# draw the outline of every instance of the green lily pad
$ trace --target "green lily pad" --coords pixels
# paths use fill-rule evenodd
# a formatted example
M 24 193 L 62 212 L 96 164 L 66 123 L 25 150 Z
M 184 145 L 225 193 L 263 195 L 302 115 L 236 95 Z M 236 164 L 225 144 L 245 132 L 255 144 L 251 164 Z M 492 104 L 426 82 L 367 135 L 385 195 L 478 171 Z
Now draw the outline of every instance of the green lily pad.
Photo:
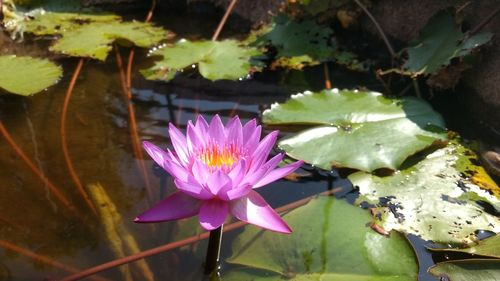
M 79 28 L 84 25 L 94 23 L 113 22 L 122 20 L 119 16 L 111 14 L 94 14 L 78 13 L 56 12 L 49 12 L 42 10 L 34 10 L 22 23 L 25 32 L 32 33 L 36 35 L 53 35 L 62 34 L 71 30 Z
M 335 55 L 334 49 L 328 44 L 329 40 L 333 33 L 332 29 L 326 26 L 321 26 L 317 24 L 312 20 L 296 21 L 283 14 L 279 14 L 273 18 L 273 24 L 269 27 L 264 28 L 265 32 L 259 35 L 252 44 L 259 46 L 263 46 L 270 44 L 275 47 L 277 52 L 276 56 L 277 60 L 273 65 L 276 66 L 298 69 L 308 66 L 319 64 L 321 61 L 330 59 Z
M 467 248 L 430 248 L 430 250 L 440 252 L 460 252 L 483 256 L 496 258 L 500 258 L 500 235 L 496 235 L 485 239 L 478 242 L 478 244 Z
M 492 37 L 492 33 L 481 33 L 467 38 L 466 36 L 455 23 L 454 19 L 451 13 L 447 11 L 441 11 L 431 18 L 427 24 L 422 30 L 418 38 L 408 50 L 408 61 L 404 66 L 412 75 L 427 74 L 433 74 L 450 63 L 450 59 L 469 54 L 473 49 L 490 41 Z
M 260 54 L 260 52 L 253 48 L 240 46 L 239 42 L 234 40 L 214 41 L 205 41 L 193 42 L 182 39 L 173 46 L 169 46 L 154 50 L 150 55 L 157 56 L 163 56 L 162 60 L 156 62 L 153 67 L 141 71 L 145 78 L 151 80 L 162 80 L 166 81 L 170 80 L 177 71 L 181 71 L 186 68 L 194 68 L 197 66 L 201 75 L 210 80 L 226 79 L 231 80 L 241 79 L 247 76 L 251 71 L 256 69 L 249 63 L 252 57 Z
M 428 270 L 433 275 L 439 277 L 447 277 L 447 280 L 454 281 L 496 281 L 500 280 L 500 260 L 476 259 L 471 259 L 467 260 L 463 260 L 451 261 L 439 263 Z
M 485 212 L 476 202 L 462 197 L 465 193 L 475 193 L 493 203 L 498 203 L 499 199 L 482 189 L 465 176 L 464 169 L 474 165 L 473 163 L 464 164 L 468 160 L 467 155 L 474 153 L 453 140 L 447 147 L 435 151 L 413 166 L 387 177 L 378 177 L 362 172 L 358 172 L 349 176 L 354 186 L 358 186 L 361 196 L 358 201 L 365 201 L 379 205 L 374 214 L 377 224 L 387 231 L 396 230 L 421 236 L 424 239 L 442 243 L 457 244 L 468 244 L 477 240 L 475 230 L 488 230 L 496 233 L 500 232 L 500 218 Z
M 263 113 L 263 122 L 269 125 L 302 124 L 320 126 L 303 131 L 279 142 L 279 147 L 285 151 L 290 157 L 303 160 L 320 168 L 329 169 L 333 166 L 338 167 L 348 167 L 367 171 L 371 171 L 382 168 L 397 169 L 407 157 L 429 146 L 436 141 L 447 137 L 442 133 L 437 133 L 426 130 L 431 124 L 437 126 L 444 127 L 442 118 L 424 101 L 409 97 L 398 99 L 389 99 L 376 92 L 362 92 L 332 89 L 316 93 L 306 92 L 302 94 L 295 95 L 285 103 L 274 105 Z
M 148 23 L 140 22 L 108 22 L 104 23 L 96 23 L 85 25 L 79 28 L 68 31 L 63 33 L 63 37 L 56 42 L 49 50 L 62 53 L 67 55 L 81 57 L 88 57 L 101 60 L 105 60 L 109 52 L 112 48 L 111 44 L 116 40 L 131 42 L 135 45 L 141 47 L 150 47 L 158 43 L 165 38 L 166 32 L 161 28 L 152 26 Z
M 62 75 L 62 68 L 47 59 L 43 59 L 28 57 L 18 57 L 13 55 L 11 56 L 0 56 L 0 88 L 1 88 L 11 93 L 26 96 L 37 93 L 58 82 L 58 81 Z
M 227 261 L 234 264 L 242 265 L 254 270 L 245 270 L 229 273 L 227 280 L 279 280 L 280 276 L 287 277 L 293 280 L 415 280 L 418 272 L 417 262 L 413 250 L 402 235 L 395 232 L 389 237 L 380 235 L 372 231 L 366 224 L 371 219 L 366 211 L 351 205 L 344 201 L 336 200 L 332 197 L 321 197 L 283 216 L 284 220 L 288 222 L 294 232 L 289 235 L 284 235 L 262 230 L 253 226 L 247 226 L 243 232 L 236 238 L 232 245 L 233 255 Z

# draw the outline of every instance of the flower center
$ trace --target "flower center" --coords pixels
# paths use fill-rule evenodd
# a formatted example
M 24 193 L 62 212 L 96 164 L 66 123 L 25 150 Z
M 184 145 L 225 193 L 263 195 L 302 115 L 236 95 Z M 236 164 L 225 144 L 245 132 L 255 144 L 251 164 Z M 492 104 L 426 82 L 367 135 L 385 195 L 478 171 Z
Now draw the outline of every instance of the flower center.
M 207 165 L 211 172 L 217 169 L 221 169 L 225 171 L 229 171 L 242 157 L 243 153 L 240 147 L 234 144 L 226 144 L 221 146 L 216 143 L 211 143 L 203 148 L 198 152 L 198 157 L 203 163 Z

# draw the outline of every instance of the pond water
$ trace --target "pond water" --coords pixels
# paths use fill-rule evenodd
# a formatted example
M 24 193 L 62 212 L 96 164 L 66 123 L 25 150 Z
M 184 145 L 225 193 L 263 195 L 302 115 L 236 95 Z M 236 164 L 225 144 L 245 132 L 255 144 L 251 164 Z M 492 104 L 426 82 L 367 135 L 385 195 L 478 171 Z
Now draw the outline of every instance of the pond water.
M 5 141 L 0 141 L 0 180 L 2 193 L 0 197 L 0 280 L 39 280 L 57 278 L 121 257 L 112 244 L 128 243 L 134 239 L 140 250 L 149 249 L 202 232 L 198 225 L 186 232 L 178 231 L 178 225 L 197 225 L 191 220 L 150 225 L 132 223 L 135 216 L 163 198 L 174 190 L 172 179 L 157 169 L 149 158 L 135 159 L 130 136 L 127 103 L 122 90 L 113 52 L 105 63 L 87 61 L 77 81 L 69 107 L 66 125 L 68 149 L 77 174 L 84 186 L 100 184 L 117 210 L 110 208 L 112 213 L 121 217 L 114 222 L 103 221 L 87 207 L 70 176 L 61 151 L 60 118 L 64 96 L 72 72 L 76 64 L 75 60 L 64 60 L 65 76 L 61 82 L 42 93 L 31 97 L 0 96 L 0 118 L 16 142 L 77 211 L 73 213 L 55 198 L 48 185 L 33 173 Z M 133 100 L 140 139 L 151 141 L 165 148 L 170 142 L 167 131 L 169 121 L 182 129 L 199 114 L 209 119 L 217 113 L 225 120 L 237 114 L 243 122 L 260 117 L 261 111 L 276 101 L 285 101 L 288 95 L 301 89 L 301 85 L 283 85 L 274 74 L 257 75 L 252 81 L 210 83 L 192 74 L 186 74 L 171 83 L 158 83 L 146 81 L 134 70 L 133 87 Z M 301 173 L 312 173 L 296 182 L 283 180 L 269 185 L 259 190 L 274 208 L 337 186 L 343 188 L 338 197 L 346 196 L 348 201 L 356 194 L 349 193 L 351 186 L 347 181 L 336 177 L 336 173 L 316 172 L 307 167 Z M 202 265 L 207 241 L 203 241 L 144 259 L 156 280 L 203 280 Z M 373 89 L 381 86 L 361 75 L 356 76 L 331 69 L 334 84 L 339 87 L 354 87 L 360 85 Z M 424 250 L 422 241 L 415 237 L 410 237 L 421 258 L 420 280 L 436 280 L 425 273 L 425 269 L 432 263 L 432 258 Z M 123 269 L 117 267 L 95 275 L 110 280 L 123 280 Z M 224 236 L 222 254 L 223 259 L 232 254 L 229 246 L 238 230 Z M 321 69 L 314 69 L 307 75 L 312 88 L 321 86 Z M 144 280 L 144 265 L 136 262 L 131 265 L 133 280 Z M 151 63 L 144 52 L 138 52 L 134 69 L 140 69 Z M 145 162 L 149 188 L 138 166 L 139 161 Z M 110 236 L 109 227 L 119 228 L 120 238 Z M 128 54 L 128 49 L 121 48 L 122 55 Z M 223 263 L 223 271 L 232 267 Z

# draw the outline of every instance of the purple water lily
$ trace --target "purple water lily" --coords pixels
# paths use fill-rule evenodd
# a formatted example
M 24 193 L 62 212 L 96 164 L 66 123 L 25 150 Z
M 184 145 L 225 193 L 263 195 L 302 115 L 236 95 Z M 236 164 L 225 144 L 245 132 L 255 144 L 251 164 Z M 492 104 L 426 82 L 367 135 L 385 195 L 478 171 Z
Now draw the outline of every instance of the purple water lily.
M 173 125 L 169 123 L 169 133 L 175 152 L 169 150 L 165 151 L 148 142 L 142 143 L 145 149 L 155 162 L 175 178 L 174 182 L 178 190 L 155 206 L 139 216 L 134 221 L 140 223 L 169 221 L 198 215 L 201 226 L 209 231 L 215 229 L 223 224 L 226 218 L 230 213 L 238 219 L 276 232 L 291 233 L 291 229 L 254 189 L 261 187 L 277 180 L 289 174 L 302 165 L 302 161 L 295 162 L 280 168 L 276 168 L 284 156 L 281 152 L 266 162 L 268 156 L 276 141 L 278 135 L 278 131 L 273 131 L 260 141 L 261 133 L 261 126 L 257 126 L 255 119 L 242 125 L 238 117 L 234 117 L 224 126 L 219 116 L 215 114 L 209 125 L 203 117 L 199 116 L 195 125 L 190 120 L 187 125 L 186 137 Z

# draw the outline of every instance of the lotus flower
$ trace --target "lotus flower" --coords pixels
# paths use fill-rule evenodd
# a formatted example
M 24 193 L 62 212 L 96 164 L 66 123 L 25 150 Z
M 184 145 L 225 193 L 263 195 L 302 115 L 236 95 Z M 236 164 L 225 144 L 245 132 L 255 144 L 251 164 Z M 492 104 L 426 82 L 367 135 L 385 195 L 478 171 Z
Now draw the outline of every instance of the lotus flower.
M 278 154 L 266 162 L 268 156 L 276 141 L 279 131 L 273 131 L 260 141 L 261 133 L 261 126 L 257 126 L 255 119 L 242 125 L 238 117 L 234 117 L 224 126 L 219 116 L 215 114 L 209 125 L 203 117 L 199 116 L 195 124 L 188 122 L 186 136 L 181 133 L 173 124 L 169 123 L 169 134 L 175 151 L 164 151 L 146 140 L 142 145 L 155 162 L 173 176 L 177 191 L 135 219 L 138 223 L 170 221 L 198 215 L 201 226 L 207 230 L 212 230 L 221 226 L 229 214 L 243 221 L 274 231 L 284 233 L 291 233 L 291 229 L 254 189 L 261 187 L 277 180 L 296 170 L 303 162 L 299 161 L 280 168 L 276 168 L 285 155 Z

